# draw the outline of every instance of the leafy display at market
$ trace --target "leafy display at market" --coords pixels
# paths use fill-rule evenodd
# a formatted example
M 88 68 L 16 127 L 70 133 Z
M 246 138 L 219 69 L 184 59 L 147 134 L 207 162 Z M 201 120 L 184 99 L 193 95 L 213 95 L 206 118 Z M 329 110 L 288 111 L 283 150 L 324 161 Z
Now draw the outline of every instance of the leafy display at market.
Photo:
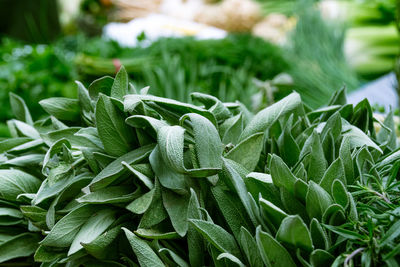
M 7 123 L 13 137 L 0 142 L 0 262 L 31 265 L 33 260 L 45 266 L 181 266 L 340 266 L 379 266 L 385 263 L 396 267 L 399 260 L 399 179 L 400 158 L 391 112 L 376 133 L 370 105 L 366 100 L 355 106 L 346 103 L 344 88 L 333 95 L 328 106 L 317 110 L 309 110 L 296 92 L 255 114 L 251 113 L 239 102 L 224 103 L 212 96 L 200 93 L 192 93 L 193 104 L 150 95 L 147 88 L 135 90 L 123 66 L 115 78 L 104 77 L 94 81 L 87 89 L 77 81 L 78 99 L 53 97 L 39 102 L 48 113 L 48 117 L 34 122 L 23 99 L 11 93 L 11 103 L 15 118 Z

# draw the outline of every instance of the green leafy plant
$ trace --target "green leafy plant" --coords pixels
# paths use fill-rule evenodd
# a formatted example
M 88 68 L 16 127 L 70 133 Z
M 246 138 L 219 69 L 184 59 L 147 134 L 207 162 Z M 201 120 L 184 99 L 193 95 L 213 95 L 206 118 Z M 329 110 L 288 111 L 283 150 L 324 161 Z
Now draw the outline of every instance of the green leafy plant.
M 7 122 L 13 137 L 0 142 L 0 199 L 0 262 L 7 264 L 15 262 L 30 265 L 33 260 L 45 266 L 63 265 L 76 266 L 304 266 L 376 266 L 384 264 L 395 266 L 398 261 L 399 187 L 398 174 L 400 158 L 391 113 L 386 119 L 379 132 L 375 133 L 371 108 L 366 100 L 355 106 L 345 103 L 344 90 L 340 90 L 331 98 L 329 106 L 312 111 L 303 105 L 299 94 L 294 93 L 253 115 L 240 102 L 224 103 L 212 96 L 195 92 L 191 96 L 196 105 L 148 94 L 148 89 L 136 90 L 129 81 L 125 69 L 121 68 L 115 78 L 105 77 L 94 81 L 87 89 L 78 81 L 78 99 L 54 98 L 41 101 L 42 106 L 50 116 L 34 123 L 22 98 L 12 95 L 12 106 L 16 119 Z

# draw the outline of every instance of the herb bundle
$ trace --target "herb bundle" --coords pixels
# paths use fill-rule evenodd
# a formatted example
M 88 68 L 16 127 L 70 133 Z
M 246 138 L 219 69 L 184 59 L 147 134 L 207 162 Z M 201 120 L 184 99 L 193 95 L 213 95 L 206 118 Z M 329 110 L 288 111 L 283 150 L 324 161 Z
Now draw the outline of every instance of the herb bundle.
M 129 83 L 126 71 L 122 67 L 115 78 L 103 77 L 93 82 L 87 89 L 78 81 L 78 99 L 52 98 L 39 102 L 50 116 L 34 123 L 21 97 L 11 94 L 11 103 L 16 119 L 7 122 L 13 137 L 0 142 L 0 262 L 32 265 L 33 260 L 47 266 L 309 266 L 341 265 L 352 266 L 396 266 L 399 259 L 399 187 L 398 174 L 400 159 L 391 113 L 376 135 L 371 108 L 366 100 L 355 106 L 346 104 L 344 90 L 338 91 L 331 99 L 328 107 L 310 111 L 302 102 L 298 94 L 294 93 L 254 115 L 240 103 L 224 103 L 210 95 L 195 92 L 191 96 L 196 105 L 150 95 L 147 88 L 138 91 Z

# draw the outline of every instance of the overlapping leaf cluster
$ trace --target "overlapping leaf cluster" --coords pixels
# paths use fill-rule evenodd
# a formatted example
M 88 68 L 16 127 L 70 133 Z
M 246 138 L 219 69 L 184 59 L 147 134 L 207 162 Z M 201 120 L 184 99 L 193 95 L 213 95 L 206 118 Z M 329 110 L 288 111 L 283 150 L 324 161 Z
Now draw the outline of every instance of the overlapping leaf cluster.
M 41 106 L 50 114 L 48 118 L 33 122 L 22 99 L 11 94 L 11 103 L 16 119 L 8 122 L 12 138 L 0 142 L 0 262 L 17 260 L 31 265 L 32 257 L 43 266 L 186 266 L 274 266 L 377 265 L 385 263 L 395 267 L 399 258 L 399 188 L 398 176 L 400 153 L 397 148 L 392 117 L 388 116 L 376 135 L 370 106 L 366 100 L 354 107 L 345 103 L 344 90 L 334 94 L 328 107 L 312 111 L 303 105 L 298 94 L 294 93 L 254 115 L 239 103 L 223 103 L 213 96 L 197 93 L 191 94 L 195 105 L 149 95 L 147 87 L 137 92 L 130 83 L 123 67 L 114 79 L 105 77 L 94 81 L 87 89 L 78 82 L 78 99 L 52 98 L 41 101 Z

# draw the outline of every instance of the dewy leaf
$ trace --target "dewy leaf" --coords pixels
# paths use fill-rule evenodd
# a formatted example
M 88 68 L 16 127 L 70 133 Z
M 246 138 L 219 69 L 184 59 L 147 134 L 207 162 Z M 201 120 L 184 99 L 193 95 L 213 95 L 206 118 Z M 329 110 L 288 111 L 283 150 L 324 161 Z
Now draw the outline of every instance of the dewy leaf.
M 116 210 L 110 209 L 103 209 L 93 214 L 82 226 L 79 231 L 76 235 L 72 243 L 68 252 L 68 256 L 71 255 L 79 250 L 84 247 L 80 243 L 89 243 L 94 240 L 104 232 L 115 220 L 115 216 Z
M 46 112 L 51 115 L 60 120 L 75 121 L 80 118 L 80 108 L 78 99 L 73 99 L 61 97 L 53 97 L 47 99 L 41 100 L 39 103 Z
M 256 133 L 243 140 L 236 146 L 224 156 L 227 158 L 237 162 L 250 171 L 254 171 L 254 170 L 258 163 L 263 146 L 263 141 L 264 133 Z
M 205 239 L 207 240 L 220 251 L 230 253 L 235 256 L 240 256 L 240 252 L 235 240 L 233 236 L 221 227 L 213 223 L 207 221 L 192 219 L 188 221 L 195 227 L 198 232 L 202 234 Z
M 33 123 L 31 115 L 28 108 L 25 103 L 23 99 L 17 95 L 11 92 L 9 93 L 11 108 L 16 119 L 24 122 L 30 125 L 33 125 Z
M 179 195 L 171 191 L 167 190 L 163 190 L 162 193 L 163 204 L 168 214 L 171 221 L 173 227 L 177 233 L 181 236 L 185 236 L 188 228 L 187 211 L 188 213 L 189 195 Z
M 95 112 L 97 128 L 99 136 L 105 148 L 106 152 L 114 156 L 120 156 L 130 151 L 135 143 L 134 134 L 132 130 L 129 126 L 125 124 L 125 120 L 124 116 L 121 111 L 118 110 L 111 101 L 110 98 L 104 95 L 101 95 L 98 100 L 96 107 L 96 112 Z
M 0 194 L 1 198 L 12 201 L 16 201 L 18 195 L 25 193 L 36 193 L 40 186 L 41 181 L 35 177 L 29 174 L 19 170 L 7 170 L 3 169 L 5 170 L 0 170 Z
M 302 219 L 297 215 L 290 215 L 285 218 L 282 222 L 280 227 L 277 232 L 276 239 L 294 248 L 299 248 L 309 252 L 313 251 L 313 247 L 310 233 L 307 227 L 304 223 Z
M 124 167 L 121 163 L 124 161 L 128 164 L 134 164 L 139 162 L 147 157 L 155 146 L 152 143 L 151 145 L 144 146 L 137 149 L 131 151 L 120 157 L 115 160 L 100 172 L 93 180 L 89 186 L 92 191 L 95 191 L 105 187 L 111 183 L 115 180 L 126 171 Z
M 181 117 L 180 121 L 181 126 L 186 119 L 188 119 L 191 121 L 194 135 L 197 158 L 199 162 L 200 168 L 221 168 L 222 162 L 222 153 L 223 147 L 217 130 L 213 124 L 206 118 L 198 114 L 194 113 L 189 113 Z
M 298 93 L 293 93 L 272 105 L 262 110 L 255 115 L 244 130 L 241 135 L 240 140 L 243 140 L 256 133 L 260 132 L 264 132 L 276 122 L 281 117 L 291 113 L 302 107 L 300 96 Z
M 82 225 L 86 223 L 91 216 L 95 213 L 97 208 L 91 205 L 85 205 L 73 210 L 66 215 L 59 221 L 56 223 L 49 233 L 40 243 L 42 245 L 56 247 L 68 247 L 72 244 Z
M 146 242 L 138 237 L 133 233 L 126 228 L 122 228 L 123 232 L 124 231 L 127 238 L 139 262 L 140 266 L 147 267 L 161 267 L 165 266 L 157 255 Z
M 126 71 L 124 66 L 121 66 L 115 78 L 111 88 L 111 97 L 117 98 L 118 99 L 123 100 L 123 98 L 128 92 L 128 88 L 129 82 L 128 75 Z
M 5 242 L 0 244 L 0 263 L 3 263 L 9 260 L 17 258 L 26 257 L 32 255 L 38 247 L 38 243 L 40 240 L 40 236 L 36 234 L 30 233 L 23 233 Z
M 286 249 L 269 234 L 265 232 L 261 231 L 261 227 L 258 227 L 256 233 L 256 238 L 258 249 L 260 252 L 265 265 L 268 266 L 284 267 L 288 267 L 292 266 L 295 267 L 296 265 L 292 258 Z
M 310 181 L 306 198 L 306 206 L 307 212 L 311 219 L 312 218 L 316 218 L 320 220 L 322 219 L 322 216 L 326 209 L 332 204 L 333 204 L 333 201 L 331 197 L 328 192 L 324 190 L 321 186 L 312 181 Z

